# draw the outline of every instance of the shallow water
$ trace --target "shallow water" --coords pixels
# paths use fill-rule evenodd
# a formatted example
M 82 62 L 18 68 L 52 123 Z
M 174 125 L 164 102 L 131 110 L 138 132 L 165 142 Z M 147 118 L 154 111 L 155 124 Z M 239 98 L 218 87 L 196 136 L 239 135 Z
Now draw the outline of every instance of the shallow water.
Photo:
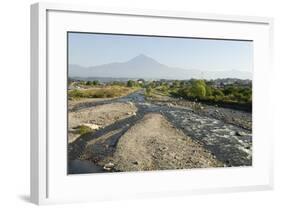
M 74 174 L 91 173 L 98 173 L 105 172 L 102 167 L 98 166 L 91 162 L 87 161 L 76 160 L 72 160 L 68 162 L 68 174 Z

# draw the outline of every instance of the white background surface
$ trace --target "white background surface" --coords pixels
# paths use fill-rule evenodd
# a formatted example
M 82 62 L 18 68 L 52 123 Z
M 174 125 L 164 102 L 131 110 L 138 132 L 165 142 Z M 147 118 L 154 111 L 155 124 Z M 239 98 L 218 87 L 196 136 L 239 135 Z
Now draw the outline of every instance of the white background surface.
M 1 162 L 0 179 L 0 207 L 34 207 L 28 202 L 29 192 L 29 5 L 35 1 L 21 0 L 9 0 L 11 1 L 1 2 L 0 17 L 1 32 L 0 35 L 0 77 L 0 90 L 1 94 L 0 107 L 1 134 L 0 135 L 1 142 L 0 149 Z M 278 1 L 268 0 L 257 1 L 247 0 L 228 0 L 230 1 L 218 0 L 207 1 L 199 0 L 170 0 L 166 1 L 156 0 L 119 0 L 87 1 L 80 0 L 79 3 L 88 3 L 104 6 L 112 6 L 132 8 L 149 9 L 183 10 L 195 12 L 203 12 L 242 15 L 265 16 L 271 16 L 275 18 L 275 49 L 275 80 L 271 80 L 274 84 L 270 95 L 275 97 L 276 101 L 274 110 L 276 113 L 274 118 L 275 122 L 271 131 L 274 131 L 275 147 L 275 191 L 241 193 L 200 195 L 181 197 L 174 197 L 151 199 L 108 202 L 102 202 L 95 204 L 78 204 L 53 206 L 57 207 L 151 207 L 229 207 L 281 207 L 281 182 L 279 176 L 281 173 L 281 155 L 280 151 L 281 145 L 279 138 L 281 139 L 280 129 L 281 125 L 281 112 L 280 108 L 281 94 L 280 52 L 281 46 L 280 40 L 281 34 L 281 17 L 280 8 Z M 58 0 L 56 2 L 68 2 Z M 67 1 L 75 3 L 79 1 Z

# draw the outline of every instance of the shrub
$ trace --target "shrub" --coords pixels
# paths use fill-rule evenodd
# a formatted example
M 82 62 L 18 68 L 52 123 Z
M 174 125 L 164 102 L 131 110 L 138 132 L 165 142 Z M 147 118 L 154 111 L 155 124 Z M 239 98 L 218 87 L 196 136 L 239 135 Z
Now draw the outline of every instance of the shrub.
M 78 132 L 76 133 L 82 134 L 80 135 L 85 134 L 90 132 L 93 130 L 89 127 L 84 125 L 82 125 L 78 127 Z
M 152 88 L 149 86 L 147 86 L 146 89 L 146 95 L 149 96 L 151 95 Z

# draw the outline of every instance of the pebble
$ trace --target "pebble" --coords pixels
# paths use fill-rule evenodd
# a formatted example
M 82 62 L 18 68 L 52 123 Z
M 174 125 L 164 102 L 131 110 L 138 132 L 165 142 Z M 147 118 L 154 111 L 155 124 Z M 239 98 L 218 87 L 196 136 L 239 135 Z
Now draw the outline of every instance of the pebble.
M 134 161 L 132 162 L 134 165 L 138 165 L 138 161 Z
M 136 116 L 136 112 L 128 112 L 127 115 L 131 115 Z
M 112 170 L 112 169 L 114 166 L 114 164 L 110 162 L 106 164 L 105 164 L 103 168 L 108 171 Z

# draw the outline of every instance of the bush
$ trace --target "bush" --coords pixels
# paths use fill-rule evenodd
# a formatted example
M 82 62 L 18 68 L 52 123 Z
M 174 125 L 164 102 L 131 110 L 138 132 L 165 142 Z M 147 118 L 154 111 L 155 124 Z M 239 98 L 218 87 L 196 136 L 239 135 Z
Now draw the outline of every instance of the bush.
M 78 132 L 76 132 L 80 134 L 80 135 L 88 133 L 92 131 L 93 130 L 89 127 L 84 125 L 82 125 L 78 127 Z
M 149 86 L 147 86 L 146 89 L 146 95 L 149 96 L 151 95 L 152 88 Z

